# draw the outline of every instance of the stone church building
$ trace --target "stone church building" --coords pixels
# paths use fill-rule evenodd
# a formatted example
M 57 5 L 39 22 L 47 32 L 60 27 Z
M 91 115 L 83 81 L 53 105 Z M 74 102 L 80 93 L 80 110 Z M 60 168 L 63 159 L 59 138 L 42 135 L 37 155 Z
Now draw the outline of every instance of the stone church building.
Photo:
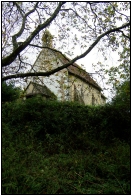
M 77 64 L 73 62 L 69 67 L 62 70 L 48 77 L 41 76 L 37 77 L 33 77 L 29 79 L 29 83 L 26 89 L 25 88 L 25 93 L 27 98 L 37 94 L 41 94 L 45 99 L 56 99 L 62 101 L 73 101 L 78 102 L 82 104 L 89 105 L 98 105 L 105 104 L 106 100 L 106 97 L 102 94 L 102 90 L 101 88 L 88 73 Z M 44 47 L 38 56 L 33 66 L 31 71 L 34 72 L 41 71 L 46 72 L 68 63 L 70 59 L 60 52 L 54 49 L 52 45 L 52 35 L 48 32 L 50 31 L 45 31 L 45 32 L 42 39 L 43 41 L 43 45 Z

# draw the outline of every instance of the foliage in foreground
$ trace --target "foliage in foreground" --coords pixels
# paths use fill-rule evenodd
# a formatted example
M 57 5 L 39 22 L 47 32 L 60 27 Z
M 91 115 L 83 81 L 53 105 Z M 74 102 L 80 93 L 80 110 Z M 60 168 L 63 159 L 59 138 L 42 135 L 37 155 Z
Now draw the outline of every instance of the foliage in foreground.
M 4 126 L 7 135 L 3 134 L 2 167 L 3 172 L 2 177 L 2 194 L 130 194 L 130 148 L 128 144 L 118 141 L 114 142 L 111 147 L 107 147 L 103 145 L 98 140 L 90 142 L 89 139 L 82 135 L 82 140 L 85 139 L 85 143 L 87 143 L 87 149 L 75 150 L 72 144 L 67 148 L 68 144 L 66 146 L 62 139 L 56 136 L 49 137 L 43 142 L 45 143 L 40 143 L 31 137 L 31 131 L 27 134 L 21 133 L 15 140 L 11 139 L 11 133 L 8 127 Z M 76 139 L 74 142 L 78 145 Z
M 117 87 L 116 92 L 116 96 L 113 98 L 112 103 L 114 106 L 122 106 L 129 110 L 130 110 L 130 92 L 131 94 L 130 89 L 130 81 L 128 80 L 126 81 L 125 81 Z
M 13 83 L 7 84 L 5 83 L 7 82 L 2 82 L 2 102 L 13 101 L 18 99 L 20 95 L 20 91 L 21 92 L 19 88 L 15 87 Z
M 123 106 L 118 105 L 92 106 L 85 106 L 74 103 L 64 102 L 65 103 L 60 103 L 56 101 L 44 101 L 41 97 L 29 99 L 25 101 L 20 101 L 12 103 L 8 103 L 3 105 L 3 116 L 6 123 L 6 119 L 8 119 L 10 126 L 15 128 L 12 134 L 16 135 L 18 132 L 23 131 L 25 132 L 25 128 L 31 127 L 34 134 L 37 138 L 44 139 L 46 134 L 62 134 L 67 135 L 74 138 L 76 134 L 83 133 L 87 133 L 90 139 L 99 139 L 105 142 L 110 142 L 112 139 L 117 138 L 130 142 L 130 111 Z
M 41 99 L 31 99 L 24 102 L 7 103 L 3 105 L 2 118 L 2 194 L 130 194 L 130 146 L 127 137 L 123 140 L 121 136 L 119 140 L 119 129 L 115 135 L 108 134 L 114 124 L 118 121 L 118 118 L 123 120 L 124 115 L 116 117 L 114 121 L 109 128 L 106 120 L 109 115 L 109 122 L 114 119 L 110 115 L 117 113 L 117 110 L 113 110 L 108 107 L 101 109 L 101 107 L 86 107 L 75 104 L 52 102 L 42 102 Z M 127 133 L 125 127 L 129 127 L 126 123 L 121 132 Z M 103 141 L 103 133 L 107 142 Z M 106 109 L 108 111 L 109 108 L 109 114 L 107 117 Z M 49 120 L 51 122 L 48 129 Z M 128 114 L 124 109 L 125 115 Z M 95 121 L 92 121 L 94 115 Z M 104 117 L 102 123 L 101 121 L 102 117 Z M 98 138 L 96 135 L 98 129 Z M 82 123 L 80 127 L 78 123 Z M 112 130 L 116 130 L 115 126 Z M 123 122 L 128 123 L 128 120 Z

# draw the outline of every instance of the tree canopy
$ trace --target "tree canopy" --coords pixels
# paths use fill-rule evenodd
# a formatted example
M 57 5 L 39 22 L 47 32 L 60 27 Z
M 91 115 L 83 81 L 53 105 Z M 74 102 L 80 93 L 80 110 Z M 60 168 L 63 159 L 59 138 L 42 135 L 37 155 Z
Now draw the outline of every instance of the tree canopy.
M 97 47 L 104 57 L 104 59 L 107 59 L 107 55 L 106 51 L 109 49 L 116 52 L 120 57 L 119 59 L 120 65 L 114 67 L 109 70 L 105 68 L 105 73 L 109 75 L 112 82 L 116 77 L 117 73 L 121 78 L 125 80 L 129 78 L 130 56 L 130 2 L 94 2 L 89 2 L 2 2 L 2 82 L 10 79 L 23 78 L 30 76 L 49 76 L 67 67 L 73 63 L 89 54 L 94 47 Z M 30 57 L 38 52 L 44 47 L 53 50 L 62 50 L 64 51 L 73 57 L 70 62 L 49 71 L 29 73 L 33 64 Z M 53 45 L 46 46 L 42 46 L 42 35 L 45 30 L 54 30 L 55 34 L 52 38 L 55 47 L 50 47 Z M 78 46 L 80 47 L 82 52 L 76 56 L 74 53 Z

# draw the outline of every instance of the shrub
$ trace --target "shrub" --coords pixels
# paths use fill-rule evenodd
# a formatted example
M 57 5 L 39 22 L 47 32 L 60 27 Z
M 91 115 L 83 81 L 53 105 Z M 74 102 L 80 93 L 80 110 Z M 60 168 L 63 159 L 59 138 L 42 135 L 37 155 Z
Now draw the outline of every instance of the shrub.
M 44 101 L 40 98 L 33 98 L 25 101 L 3 104 L 3 115 L 4 120 L 8 119 L 10 126 L 16 127 L 18 132 L 21 128 L 21 131 L 25 131 L 25 126 L 30 127 L 31 125 L 34 135 L 42 140 L 44 139 L 46 134 L 62 134 L 64 138 L 64 135 L 69 135 L 74 138 L 79 134 L 87 134 L 89 138 L 99 139 L 107 143 L 112 141 L 112 139 L 117 138 L 122 139 L 120 140 L 130 141 L 130 116 L 128 112 L 122 107 L 118 107 L 111 105 L 100 106 L 96 107 L 92 106 L 84 106 L 73 103 L 67 103 L 69 102 L 61 103 L 54 101 Z
M 118 86 L 116 94 L 112 101 L 112 105 L 117 106 L 115 107 L 120 107 L 120 106 L 126 110 L 126 112 L 130 113 L 130 81 L 126 81 L 124 82 Z
M 15 100 L 19 98 L 20 93 L 20 89 L 16 87 L 11 83 L 8 85 L 4 82 L 2 82 L 2 102 L 14 101 Z
M 60 103 L 56 101 L 45 101 L 41 98 L 34 98 L 23 101 L 8 102 L 2 105 L 2 194 L 130 194 L 130 145 L 128 145 L 130 129 L 130 120 L 126 111 L 126 109 L 124 112 L 122 107 L 115 107 L 112 105 L 100 106 L 96 107 L 90 106 L 84 106 L 73 103 Z

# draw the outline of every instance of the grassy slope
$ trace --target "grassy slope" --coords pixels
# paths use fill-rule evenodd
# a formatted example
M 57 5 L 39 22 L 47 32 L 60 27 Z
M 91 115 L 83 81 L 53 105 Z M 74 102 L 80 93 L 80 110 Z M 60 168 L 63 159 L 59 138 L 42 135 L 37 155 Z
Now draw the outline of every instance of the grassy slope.
M 2 194 L 130 194 L 130 145 L 118 139 L 113 140 L 113 142 L 108 145 L 103 143 L 99 140 L 95 139 L 90 140 L 87 132 L 78 134 L 74 136 L 61 134 L 46 134 L 45 138 L 41 141 L 34 137 L 32 124 L 29 126 L 22 122 L 15 129 L 15 126 L 11 126 L 10 122 L 3 119 L 2 128 L 3 132 L 2 137 Z M 13 135 L 14 131 L 16 135 Z

